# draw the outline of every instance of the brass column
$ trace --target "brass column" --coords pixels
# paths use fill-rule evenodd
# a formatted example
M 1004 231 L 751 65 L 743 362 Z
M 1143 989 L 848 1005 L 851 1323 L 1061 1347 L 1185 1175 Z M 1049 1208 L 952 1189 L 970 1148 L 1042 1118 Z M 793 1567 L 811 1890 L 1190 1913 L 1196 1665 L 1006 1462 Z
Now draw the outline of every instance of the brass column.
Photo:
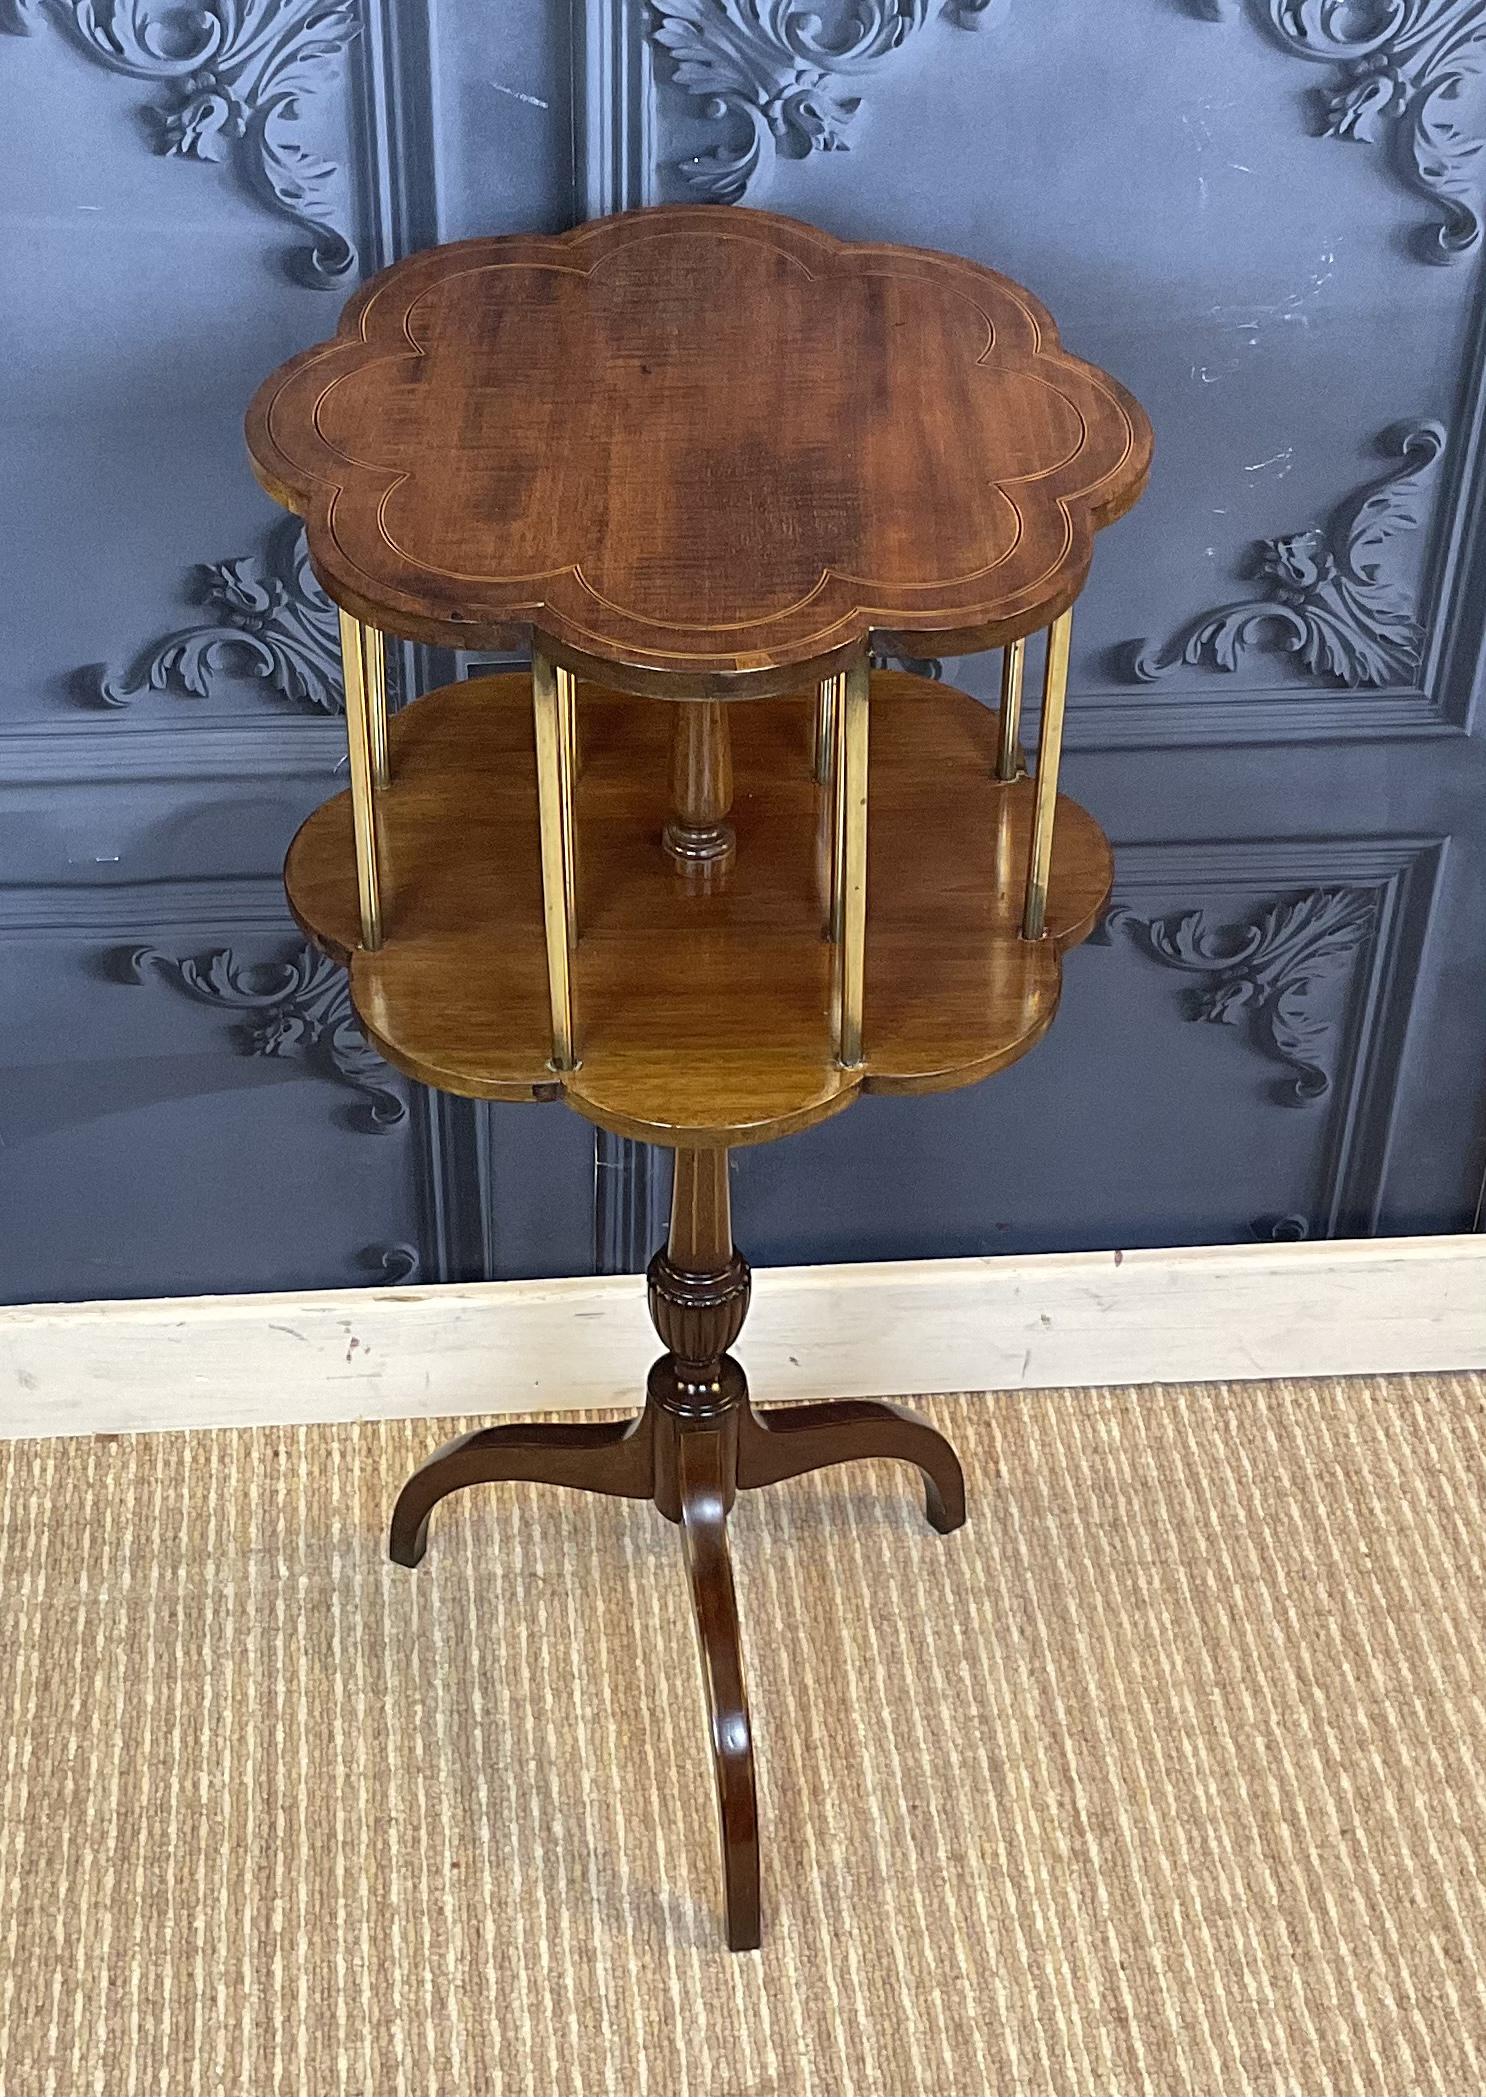
M 545 938 L 552 1030 L 552 1066 L 559 1071 L 575 1068 L 571 973 L 571 951 L 575 938 L 572 893 L 574 854 L 572 834 L 572 732 L 570 674 L 558 668 L 538 647 L 533 650 L 533 697 Z
M 815 778 L 820 785 L 827 785 L 831 779 L 837 735 L 837 723 L 844 679 L 838 676 L 823 679 L 818 687 L 815 712 Z
M 1009 782 L 1021 777 L 1026 770 L 1020 747 L 1020 723 L 1023 689 L 1026 640 L 1019 639 L 1007 645 L 1003 651 L 1000 705 L 1000 725 L 997 773 L 998 780 Z
M 848 671 L 841 682 L 835 761 L 835 848 L 833 874 L 833 935 L 837 941 L 838 1021 L 838 1059 L 843 1068 L 859 1068 L 862 1060 L 867 882 L 868 727 L 870 667 L 865 659 Z
M 554 666 L 558 700 L 558 723 L 561 751 L 560 775 L 562 794 L 564 898 L 569 948 L 576 947 L 579 932 L 576 878 L 576 833 L 574 815 L 574 798 L 577 769 L 577 734 L 576 676 L 560 666 Z
M 1022 936 L 1028 940 L 1043 937 L 1051 866 L 1055 812 L 1064 722 L 1071 641 L 1072 609 L 1060 615 L 1048 630 L 1036 780 L 1034 817 L 1029 852 Z
M 364 657 L 367 667 L 367 686 L 369 706 L 371 768 L 374 786 L 379 790 L 387 786 L 389 778 L 388 719 L 386 684 L 386 652 L 384 638 L 378 629 L 362 625 Z
M 366 950 L 376 950 L 382 943 L 381 887 L 376 796 L 387 780 L 387 742 L 384 651 L 381 633 L 342 610 L 338 613 L 345 695 L 350 782 L 362 943 Z

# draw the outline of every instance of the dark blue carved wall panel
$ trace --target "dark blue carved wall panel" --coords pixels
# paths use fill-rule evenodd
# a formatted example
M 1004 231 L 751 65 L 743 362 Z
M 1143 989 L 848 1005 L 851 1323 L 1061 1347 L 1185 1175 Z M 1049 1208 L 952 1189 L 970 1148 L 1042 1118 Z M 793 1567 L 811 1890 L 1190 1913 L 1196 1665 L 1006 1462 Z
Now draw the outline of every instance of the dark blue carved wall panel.
M 0 675 L 0 1235 L 8 1299 L 577 1270 L 637 1262 L 657 1228 L 664 1163 L 558 1113 L 443 1101 L 383 1070 L 285 915 L 276 872 L 292 827 L 334 785 L 343 747 L 333 616 L 303 568 L 299 536 L 254 488 L 241 452 L 240 409 L 262 372 L 325 330 L 362 273 L 433 238 L 539 226 L 675 195 L 767 204 L 841 231 L 953 247 L 1021 276 L 1052 304 L 1072 345 L 1116 370 L 1151 408 L 1160 450 L 1148 501 L 1105 537 L 1077 626 L 1069 775 L 1119 844 L 1118 903 L 1103 937 L 1070 960 L 1064 1012 L 1033 1058 L 985 1088 L 936 1100 L 866 1103 L 814 1134 L 739 1159 L 740 1234 L 765 1259 L 816 1259 L 1465 1227 L 1481 1177 L 1486 937 L 1486 779 L 1476 718 L 1486 611 L 1482 491 L 1486 16 L 1475 0 L 1126 0 L 539 0 L 212 0 L 188 16 L 141 0 L 0 0 L 6 395 L 1 417 L 9 582 Z M 461 667 L 406 648 L 394 668 L 405 691 Z M 989 696 L 993 661 L 943 666 Z
M 427 10 L 380 0 L 215 0 L 189 13 L 139 1 L 12 0 L 0 10 L 7 277 L 3 478 L 9 498 L 6 631 L 0 685 L 0 925 L 4 1295 L 12 1299 L 248 1288 L 573 1269 L 592 1260 L 594 1147 L 583 1129 L 439 1099 L 393 1076 L 364 1047 L 335 974 L 309 956 L 286 913 L 277 872 L 296 822 L 335 785 L 344 754 L 334 616 L 303 567 L 300 536 L 254 486 L 243 454 L 240 411 L 262 372 L 330 327 L 339 303 L 365 270 L 440 235 L 442 207 L 513 227 L 573 213 L 566 88 L 570 39 L 533 8 L 510 64 L 534 69 L 533 102 L 482 96 L 496 56 L 477 9 L 447 9 L 434 36 Z M 405 684 L 445 671 L 410 649 L 396 666 Z M 504 125 L 511 152 L 496 182 L 484 155 Z M 510 134 L 509 111 L 556 129 Z

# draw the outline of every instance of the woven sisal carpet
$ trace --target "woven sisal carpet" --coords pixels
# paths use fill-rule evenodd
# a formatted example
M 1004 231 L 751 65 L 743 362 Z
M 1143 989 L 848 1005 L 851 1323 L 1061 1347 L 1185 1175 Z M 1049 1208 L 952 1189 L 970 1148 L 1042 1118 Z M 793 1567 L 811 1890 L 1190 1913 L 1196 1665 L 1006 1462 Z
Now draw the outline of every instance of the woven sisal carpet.
M 973 1492 L 970 1527 L 946 1540 L 923 1527 L 908 1474 L 878 1465 L 748 1497 L 733 1522 L 761 1757 L 767 1948 L 740 1958 L 720 1949 L 710 1777 L 677 1535 L 645 1508 L 507 1487 L 448 1503 L 420 1574 L 386 1565 L 380 1535 L 394 1486 L 444 1430 L 428 1423 L 9 1445 L 0 1464 L 0 2092 L 32 2093 L 517 2093 L 1478 2092 L 1486 2088 L 1486 1763 L 1483 1378 L 966 1398 L 927 1407 L 959 1441 Z

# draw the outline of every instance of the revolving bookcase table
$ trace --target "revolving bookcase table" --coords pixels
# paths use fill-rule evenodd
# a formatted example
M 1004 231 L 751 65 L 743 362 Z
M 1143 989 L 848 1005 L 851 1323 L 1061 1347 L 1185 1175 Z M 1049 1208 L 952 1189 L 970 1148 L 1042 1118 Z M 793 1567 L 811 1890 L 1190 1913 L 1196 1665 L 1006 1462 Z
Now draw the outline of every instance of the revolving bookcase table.
M 1141 408 L 1109 377 L 1063 351 L 1046 310 L 998 274 L 946 254 L 843 243 L 801 223 L 733 207 L 678 206 L 625 214 L 559 236 L 477 239 L 420 253 L 376 276 L 348 303 L 337 333 L 267 379 L 247 415 L 248 448 L 263 486 L 304 518 L 313 572 L 341 609 L 351 789 L 311 815 L 289 849 L 285 879 L 296 919 L 346 969 L 365 1034 L 390 1062 L 428 1084 L 473 1097 L 564 1102 L 602 1127 L 675 1150 L 671 1231 L 648 1269 L 650 1310 L 664 1347 L 633 1422 L 492 1425 L 437 1451 L 406 1483 L 392 1516 L 391 1556 L 416 1565 L 435 1504 L 460 1486 L 519 1478 L 653 1501 L 682 1530 L 710 1713 L 730 1946 L 760 1943 L 760 1864 L 751 1739 L 725 1519 L 736 1494 L 851 1459 L 898 1458 L 922 1471 L 931 1525 L 953 1531 L 966 1516 L 960 1463 L 937 1430 L 892 1405 L 856 1400 L 754 1411 L 733 1347 L 745 1321 L 751 1277 L 732 1240 L 727 1155 L 842 1112 L 862 1092 L 934 1092 L 975 1082 L 1023 1056 L 1055 1016 L 1063 951 L 1091 931 L 1109 894 L 1110 852 L 1093 818 L 1057 793 L 1072 606 L 1089 569 L 1093 533 L 1136 501 L 1148 470 L 1151 434 Z M 424 695 L 387 718 L 383 634 L 460 649 L 531 647 L 533 670 L 474 678 Z M 1004 649 L 1000 714 L 942 683 L 869 665 L 872 642 L 895 654 Z M 1019 738 L 1025 640 L 1047 628 L 1037 772 L 1029 777 Z

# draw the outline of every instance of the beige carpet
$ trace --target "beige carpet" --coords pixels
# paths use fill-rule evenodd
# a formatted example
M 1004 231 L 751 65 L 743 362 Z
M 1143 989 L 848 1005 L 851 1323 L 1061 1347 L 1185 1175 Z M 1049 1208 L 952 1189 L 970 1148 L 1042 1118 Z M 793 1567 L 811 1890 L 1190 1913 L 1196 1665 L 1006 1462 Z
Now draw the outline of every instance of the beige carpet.
M 395 1484 L 443 1430 L 428 1424 L 15 1444 L 0 1451 L 0 2091 L 31 2093 L 517 2093 L 1478 2092 L 1486 2088 L 1486 1763 L 1483 1379 L 962 1398 L 928 1408 L 959 1439 L 973 1491 L 970 1527 L 948 1540 L 923 1527 L 908 1474 L 878 1465 L 748 1497 L 733 1523 L 761 1758 L 767 1914 L 763 1954 L 729 1956 L 720 1943 L 712 1801 L 677 1535 L 646 1509 L 533 1489 L 484 1489 L 447 1505 L 419 1574 L 385 1564 L 380 1533 Z

